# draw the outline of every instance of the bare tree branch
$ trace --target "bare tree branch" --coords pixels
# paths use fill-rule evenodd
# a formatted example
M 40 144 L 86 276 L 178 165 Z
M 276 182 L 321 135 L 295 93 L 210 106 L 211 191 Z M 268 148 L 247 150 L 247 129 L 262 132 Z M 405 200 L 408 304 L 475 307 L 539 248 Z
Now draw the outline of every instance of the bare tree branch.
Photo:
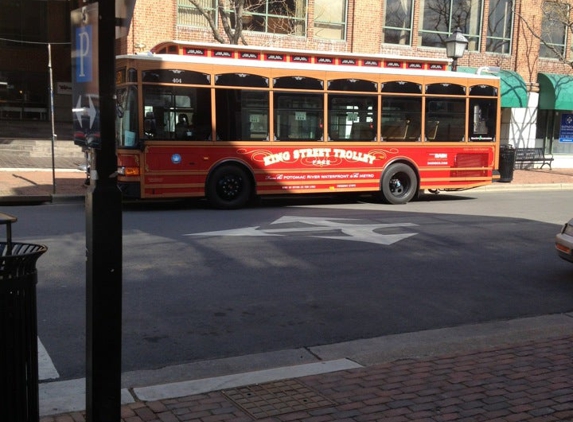
M 571 15 L 571 5 L 569 0 L 556 0 L 551 2 L 543 2 L 541 21 L 539 26 L 525 18 L 522 13 L 514 8 L 514 13 L 530 34 L 534 38 L 538 40 L 543 48 L 551 53 L 553 57 L 573 68 L 573 61 L 567 59 L 567 41 L 573 34 L 573 19 Z
M 291 0 L 217 0 L 215 9 L 206 8 L 201 0 L 187 0 L 206 19 L 216 41 L 223 44 L 237 44 L 241 42 L 248 45 L 243 32 L 246 29 L 254 31 L 263 29 L 264 32 L 278 32 L 284 34 L 289 34 L 295 31 L 296 24 L 290 19 L 296 16 L 295 3 Z M 217 14 L 222 30 L 220 28 L 216 18 Z M 272 19 L 272 31 L 269 24 Z

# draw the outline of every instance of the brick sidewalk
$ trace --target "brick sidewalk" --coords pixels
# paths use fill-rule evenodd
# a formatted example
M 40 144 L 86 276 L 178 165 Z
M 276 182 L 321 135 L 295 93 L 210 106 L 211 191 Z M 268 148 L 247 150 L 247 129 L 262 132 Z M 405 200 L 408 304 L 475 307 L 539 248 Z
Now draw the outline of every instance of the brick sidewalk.
M 84 183 L 86 178 L 85 173 L 80 171 L 68 171 L 56 170 L 54 179 L 52 171 L 20 171 L 0 170 L 0 197 L 15 196 L 50 196 L 51 194 L 68 195 L 84 195 L 86 190 Z M 54 190 L 54 180 L 55 182 L 55 193 Z
M 446 355 L 429 358 L 399 360 L 363 368 L 254 385 L 192 396 L 149 402 L 138 402 L 121 407 L 122 422 L 228 421 L 243 422 L 255 420 L 265 422 L 305 421 L 310 422 L 343 421 L 383 421 L 387 422 L 460 421 L 472 422 L 483 421 L 532 422 L 573 421 L 573 369 L 571 353 L 572 335 L 551 340 L 526 342 L 510 347 L 500 347 L 489 350 Z M 85 422 L 85 412 L 40 418 L 42 422 Z

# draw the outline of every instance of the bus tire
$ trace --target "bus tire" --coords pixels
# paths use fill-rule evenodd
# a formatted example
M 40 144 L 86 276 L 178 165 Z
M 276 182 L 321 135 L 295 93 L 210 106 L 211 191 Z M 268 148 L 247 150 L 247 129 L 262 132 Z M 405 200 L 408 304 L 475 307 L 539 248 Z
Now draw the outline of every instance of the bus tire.
M 253 189 L 250 177 L 244 169 L 235 165 L 222 165 L 213 171 L 207 182 L 206 191 L 207 201 L 214 207 L 220 209 L 237 209 L 245 206 L 251 198 Z
M 389 166 L 383 173 L 381 184 L 381 198 L 384 203 L 393 204 L 405 204 L 414 198 L 418 190 L 418 180 L 415 172 L 409 165 L 402 163 L 397 163 Z

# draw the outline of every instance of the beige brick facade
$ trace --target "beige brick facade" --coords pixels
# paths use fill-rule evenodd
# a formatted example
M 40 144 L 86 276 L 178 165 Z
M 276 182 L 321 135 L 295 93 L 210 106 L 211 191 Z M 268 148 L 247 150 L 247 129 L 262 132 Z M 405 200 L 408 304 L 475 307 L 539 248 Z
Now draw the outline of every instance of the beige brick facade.
M 248 44 L 274 47 L 319 50 L 340 51 L 373 54 L 385 54 L 441 58 L 445 58 L 445 50 L 438 48 L 429 48 L 420 46 L 417 31 L 420 26 L 420 1 L 414 1 L 412 37 L 412 45 L 405 46 L 382 43 L 383 16 L 384 0 L 349 0 L 347 8 L 346 40 L 326 40 L 314 35 L 314 0 L 308 0 L 307 37 L 279 34 L 269 34 L 258 32 L 244 32 Z M 569 73 L 571 69 L 569 65 L 550 59 L 538 59 L 540 41 L 531 34 L 531 29 L 540 33 L 542 0 L 516 0 L 513 28 L 512 53 L 508 55 L 486 52 L 487 20 L 490 2 L 486 0 L 484 4 L 481 38 L 481 46 L 479 51 L 469 51 L 458 61 L 458 65 L 474 67 L 487 66 L 498 66 L 504 69 L 518 72 L 526 82 L 535 86 L 538 72 Z M 129 53 L 145 51 L 161 41 L 174 40 L 205 42 L 215 42 L 211 29 L 177 25 L 177 0 L 137 0 L 132 25 L 126 41 L 121 46 L 122 53 Z
M 385 0 L 348 0 L 346 16 L 346 36 L 344 40 L 330 40 L 315 36 L 314 23 L 314 0 L 307 0 L 307 21 L 306 36 L 244 32 L 248 44 L 275 47 L 364 53 L 445 58 L 445 50 L 438 48 L 426 48 L 419 45 L 418 29 L 421 25 L 419 8 L 422 1 L 414 1 L 411 45 L 406 46 L 381 43 Z M 526 82 L 535 86 L 538 72 L 558 73 L 571 74 L 571 67 L 556 60 L 538 58 L 540 41 L 531 34 L 531 29 L 540 33 L 542 0 L 516 0 L 511 55 L 485 53 L 485 44 L 490 0 L 485 0 L 484 4 L 480 51 L 469 51 L 458 61 L 458 65 L 476 67 L 488 65 L 518 72 Z M 177 0 L 136 0 L 132 23 L 127 37 L 117 41 L 118 53 L 138 53 L 146 51 L 159 42 L 176 39 L 189 41 L 214 42 L 211 29 L 177 25 Z M 47 61 L 46 46 L 11 44 L 0 49 L 0 71 L 13 71 L 44 72 Z M 60 42 L 70 41 L 69 11 L 73 6 L 65 2 L 46 2 L 48 32 L 50 40 Z M 70 52 L 69 46 L 55 44 L 52 49 L 53 60 L 59 64 L 68 63 Z M 53 68 L 55 80 L 69 80 L 70 65 L 58 65 Z

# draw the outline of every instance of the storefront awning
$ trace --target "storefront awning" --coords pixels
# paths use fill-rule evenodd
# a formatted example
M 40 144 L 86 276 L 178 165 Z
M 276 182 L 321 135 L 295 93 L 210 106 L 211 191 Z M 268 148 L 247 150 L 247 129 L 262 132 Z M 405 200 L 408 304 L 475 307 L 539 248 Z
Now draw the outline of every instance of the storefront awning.
M 540 92 L 539 101 L 539 109 L 548 110 L 554 110 L 573 111 L 573 76 L 567 75 L 544 73 L 538 73 L 538 79 Z
M 523 108 L 527 107 L 528 100 L 527 95 L 527 89 L 525 81 L 523 79 L 517 72 L 505 70 L 501 70 L 497 75 L 500 79 L 501 99 L 501 107 L 506 108 Z M 478 68 L 458 66 L 458 71 L 461 72 L 471 73 L 475 74 Z

